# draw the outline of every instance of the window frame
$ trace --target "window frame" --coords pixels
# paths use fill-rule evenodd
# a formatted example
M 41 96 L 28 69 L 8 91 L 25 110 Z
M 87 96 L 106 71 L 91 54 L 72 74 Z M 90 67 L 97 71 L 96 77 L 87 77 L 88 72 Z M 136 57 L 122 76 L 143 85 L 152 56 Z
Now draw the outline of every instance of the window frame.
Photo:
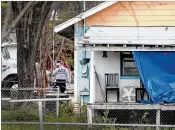
M 124 64 L 124 58 L 132 58 L 132 60 L 127 60 L 130 62 L 135 62 L 131 53 L 132 52 L 128 52 L 131 54 L 124 54 L 124 52 L 121 52 L 120 55 L 120 74 L 121 76 L 125 76 L 134 77 L 132 76 L 136 77 L 139 77 L 140 76 L 138 72 L 138 75 L 124 75 L 124 67 L 123 62 Z M 137 65 L 136 68 L 137 70 Z

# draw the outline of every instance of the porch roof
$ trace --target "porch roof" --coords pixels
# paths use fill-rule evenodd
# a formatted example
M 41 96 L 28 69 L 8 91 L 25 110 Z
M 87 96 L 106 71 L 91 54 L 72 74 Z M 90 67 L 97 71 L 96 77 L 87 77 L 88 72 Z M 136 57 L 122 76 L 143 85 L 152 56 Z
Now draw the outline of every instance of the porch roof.
M 79 42 L 79 44 L 81 44 L 85 47 L 83 48 L 94 47 L 91 49 L 94 49 L 96 47 L 100 48 L 115 47 L 138 47 L 142 48 L 142 51 L 144 47 L 154 48 L 165 49 L 167 48 L 172 50 L 173 48 L 175 51 L 175 27 L 90 27 L 83 38 Z

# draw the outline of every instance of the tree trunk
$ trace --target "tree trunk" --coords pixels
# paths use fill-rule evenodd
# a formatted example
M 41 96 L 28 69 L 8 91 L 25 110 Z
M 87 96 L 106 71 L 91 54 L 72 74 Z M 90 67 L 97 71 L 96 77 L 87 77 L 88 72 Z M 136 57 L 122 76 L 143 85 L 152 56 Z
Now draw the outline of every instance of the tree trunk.
M 40 37 L 41 37 L 42 29 L 48 14 L 51 7 L 52 2 L 38 2 L 38 3 L 34 5 L 30 11 L 25 14 L 16 26 L 17 44 L 17 64 L 18 80 L 18 84 L 19 88 L 33 88 L 34 86 L 34 77 L 35 69 L 36 55 L 37 49 L 39 45 Z M 21 10 L 22 9 L 26 6 L 28 2 L 25 2 L 20 1 L 16 2 L 12 2 L 12 6 L 14 17 L 17 17 Z M 30 98 L 31 93 L 24 93 L 19 97 L 24 98 Z

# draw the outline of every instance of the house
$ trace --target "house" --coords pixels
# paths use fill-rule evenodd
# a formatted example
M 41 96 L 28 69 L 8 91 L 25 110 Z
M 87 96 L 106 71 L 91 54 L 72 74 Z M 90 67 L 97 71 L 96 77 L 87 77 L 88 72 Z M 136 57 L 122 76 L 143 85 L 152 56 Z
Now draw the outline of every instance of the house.
M 160 2 L 156 1 L 152 2 L 147 2 L 143 1 L 137 2 L 108 1 L 101 4 L 69 20 L 55 27 L 54 30 L 57 34 L 65 29 L 74 27 L 74 44 L 75 48 L 74 57 L 75 57 L 74 64 L 75 73 L 74 86 L 75 101 L 81 100 L 84 102 L 88 103 L 89 116 L 92 117 L 92 110 L 99 109 L 121 109 L 154 109 L 158 110 L 160 107 L 158 104 L 154 105 L 140 105 L 136 104 L 136 96 L 142 96 L 142 99 L 149 100 L 149 96 L 143 87 L 141 77 L 138 72 L 138 63 L 135 62 L 137 58 L 133 59 L 133 55 L 136 56 L 136 54 L 131 52 L 139 51 L 156 52 L 160 52 L 164 55 L 167 55 L 167 51 L 175 51 L 175 17 L 171 17 L 175 15 L 175 2 Z M 136 91 L 145 91 L 144 94 L 137 95 Z M 175 106 L 164 107 L 164 109 L 169 109 Z M 126 103 L 128 103 L 134 102 L 131 106 Z M 157 121 L 158 125 L 161 122 Z M 90 123 L 92 123 L 91 119 Z

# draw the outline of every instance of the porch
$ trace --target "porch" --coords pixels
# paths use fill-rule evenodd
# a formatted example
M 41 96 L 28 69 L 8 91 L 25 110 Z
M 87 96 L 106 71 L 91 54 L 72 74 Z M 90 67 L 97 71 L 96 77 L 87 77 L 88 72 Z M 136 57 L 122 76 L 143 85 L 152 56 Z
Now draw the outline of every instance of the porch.
M 175 108 L 175 104 L 142 104 L 137 102 L 140 100 L 145 100 L 150 101 L 149 95 L 148 95 L 143 86 L 136 66 L 132 56 L 132 51 L 174 51 L 174 40 L 173 35 L 174 28 L 168 28 L 168 32 L 165 27 L 144 27 L 134 27 L 126 27 L 121 28 L 113 27 L 91 27 L 86 33 L 83 39 L 78 43 L 83 46 L 78 46 L 77 49 L 88 51 L 90 50 L 91 55 L 90 60 L 90 100 L 87 105 L 88 109 L 88 119 L 89 123 L 93 123 L 97 121 L 98 117 L 104 120 L 105 114 L 110 118 L 108 121 L 114 119 L 113 123 L 118 123 L 125 124 L 123 123 L 144 124 L 157 124 L 155 125 L 165 124 L 174 125 Z M 146 121 L 148 114 L 153 120 Z M 126 119 L 122 121 L 129 121 L 127 122 L 121 122 L 122 118 Z M 166 122 L 168 117 L 171 122 Z M 159 129 L 157 126 L 157 130 Z
M 175 51 L 174 40 L 174 35 L 175 27 L 109 27 L 101 26 L 95 27 L 95 26 L 89 28 L 82 39 L 78 42 L 79 46 L 76 46 L 76 49 L 90 53 L 90 86 L 90 103 L 94 103 L 98 102 L 102 103 L 107 102 L 136 102 L 141 99 L 142 100 L 144 99 L 149 100 L 149 96 L 147 95 L 145 90 L 140 79 L 140 77 L 131 52 L 136 51 Z M 89 68 L 83 66 L 81 68 Z
M 90 69 L 95 71 L 91 71 L 90 76 L 90 103 L 95 103 L 116 102 L 137 102 L 140 100 L 149 100 L 149 96 L 144 88 L 142 83 L 135 63 L 132 54 L 132 52 L 119 52 L 105 51 L 107 52 L 101 51 L 95 51 L 91 56 L 91 65 Z

